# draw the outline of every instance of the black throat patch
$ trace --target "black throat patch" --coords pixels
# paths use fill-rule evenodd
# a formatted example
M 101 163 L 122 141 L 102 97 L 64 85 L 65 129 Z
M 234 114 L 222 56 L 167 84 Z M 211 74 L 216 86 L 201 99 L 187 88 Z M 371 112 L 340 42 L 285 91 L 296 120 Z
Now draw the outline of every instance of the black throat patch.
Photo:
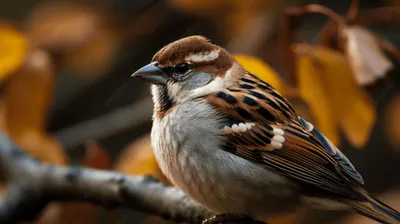
M 165 85 L 161 86 L 158 86 L 157 91 L 158 89 L 158 100 L 159 105 L 158 112 L 160 113 L 164 113 L 173 107 L 175 104 L 174 100 L 173 100 L 169 94 L 168 87 Z

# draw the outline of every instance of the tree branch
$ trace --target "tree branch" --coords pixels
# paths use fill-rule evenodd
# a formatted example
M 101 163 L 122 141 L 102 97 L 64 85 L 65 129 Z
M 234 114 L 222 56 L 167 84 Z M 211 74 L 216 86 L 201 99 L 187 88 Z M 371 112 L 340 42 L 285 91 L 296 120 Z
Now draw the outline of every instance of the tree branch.
M 157 215 L 173 221 L 181 221 L 193 223 L 198 223 L 207 218 L 213 216 L 211 212 L 201 207 L 176 188 L 168 186 L 148 176 L 137 177 L 124 175 L 117 172 L 98 170 L 80 167 L 60 167 L 47 164 L 41 164 L 22 151 L 0 132 L 0 175 L 8 182 L 7 190 L 3 198 L 0 198 L 0 223 L 5 224 L 20 221 L 29 221 L 35 218 L 50 201 L 85 201 L 111 208 L 123 207 Z

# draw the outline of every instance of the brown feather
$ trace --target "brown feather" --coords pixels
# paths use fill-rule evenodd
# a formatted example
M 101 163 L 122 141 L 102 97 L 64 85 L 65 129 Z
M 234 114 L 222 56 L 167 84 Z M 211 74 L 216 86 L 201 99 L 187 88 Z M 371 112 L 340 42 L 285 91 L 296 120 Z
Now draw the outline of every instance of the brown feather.
M 229 142 L 230 148 L 234 148 L 232 152 L 241 157 L 267 167 L 271 168 L 284 175 L 288 176 L 297 181 L 314 186 L 332 193 L 339 194 L 346 198 L 358 199 L 362 198 L 359 193 L 353 190 L 354 185 L 343 176 L 338 161 L 333 158 L 310 131 L 303 128 L 300 123 L 298 116 L 289 102 L 270 86 L 251 74 L 247 73 L 238 78 L 237 82 L 225 90 L 205 97 L 220 113 L 232 120 L 239 122 L 252 122 L 256 125 L 244 132 L 223 131 L 222 135 L 226 136 Z M 284 130 L 284 141 L 281 148 L 274 147 L 271 143 L 274 135 L 272 131 L 275 128 Z
M 272 123 L 298 123 L 298 119 L 296 114 L 289 102 L 285 99 L 269 85 L 263 82 L 256 77 L 248 73 L 246 73 L 237 83 L 222 92 L 228 96 L 232 96 L 236 99 L 236 103 L 231 103 L 226 99 L 218 97 L 218 93 L 206 97 L 207 100 L 222 112 L 226 112 L 235 119 L 245 121 L 254 121 Z
M 219 54 L 218 58 L 214 61 L 208 62 L 191 62 L 194 70 L 202 71 L 221 76 L 225 74 L 228 69 L 233 65 L 234 60 L 230 54 L 224 49 L 220 47 L 209 42 L 209 40 L 201 36 L 191 36 L 176 41 L 169 44 L 164 47 L 155 54 L 151 62 L 157 61 L 160 68 L 172 67 L 182 62 L 184 62 L 186 57 L 192 54 L 194 54 L 206 52 L 210 52 L 214 50 L 219 50 Z

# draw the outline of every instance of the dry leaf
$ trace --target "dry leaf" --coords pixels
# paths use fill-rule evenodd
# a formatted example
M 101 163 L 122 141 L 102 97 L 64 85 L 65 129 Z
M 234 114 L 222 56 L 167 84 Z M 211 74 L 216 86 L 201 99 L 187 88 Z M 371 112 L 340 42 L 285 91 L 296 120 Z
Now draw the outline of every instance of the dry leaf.
M 337 123 L 349 141 L 353 145 L 357 148 L 361 148 L 365 145 L 369 138 L 376 120 L 377 113 L 374 105 L 372 101 L 365 91 L 356 83 L 352 76 L 349 64 L 344 55 L 324 47 L 313 47 L 306 45 L 297 45 L 298 48 L 303 48 L 303 50 L 309 52 L 308 56 L 313 63 L 314 68 L 318 75 L 324 79 L 323 85 L 328 98 L 327 99 L 330 105 Z
M 286 94 L 286 88 L 283 82 L 277 73 L 268 65 L 261 60 L 255 57 L 250 56 L 241 54 L 235 54 L 234 56 L 235 58 L 246 70 L 255 75 L 264 81 L 268 83 L 273 87 L 280 93 L 284 95 Z
M 385 131 L 388 137 L 389 142 L 392 146 L 397 148 L 400 147 L 400 119 L 399 115 L 400 111 L 400 95 L 398 95 L 392 100 L 391 100 L 385 109 L 384 123 Z
M 6 87 L 5 93 L 5 97 L 6 123 L 11 135 L 16 136 L 23 130 L 29 127 L 29 129 L 44 130 L 45 124 L 45 120 L 47 113 L 48 107 L 50 103 L 53 91 L 55 79 L 51 61 L 47 52 L 37 49 L 31 52 L 28 56 L 23 67 L 19 70 L 9 82 Z
M 352 143 L 359 147 L 363 145 L 368 138 L 373 125 L 375 121 L 376 113 L 374 107 L 366 94 L 359 88 L 357 86 L 351 78 L 351 73 L 344 57 L 338 53 L 337 53 L 325 48 L 310 47 L 302 45 L 303 47 L 307 47 L 313 59 L 316 60 L 314 64 L 321 76 L 326 78 L 326 90 L 329 94 L 329 97 L 333 106 L 332 109 L 339 123 L 349 138 Z
M 97 30 L 101 26 L 101 22 L 99 16 L 94 10 L 72 3 L 47 1 L 40 5 L 37 5 L 27 18 L 26 23 L 28 34 L 34 46 L 38 46 L 43 47 L 52 51 L 61 51 L 70 50 L 71 48 L 78 47 L 90 42 L 97 34 Z
M 104 149 L 99 143 L 92 141 L 90 141 L 86 143 L 86 150 L 84 158 L 83 165 L 89 167 L 97 169 L 109 169 L 110 167 L 111 162 L 110 161 L 111 159 L 106 149 Z
M 324 79 L 325 74 L 320 72 L 322 71 L 317 68 L 317 63 L 313 58 L 306 54 L 301 53 L 303 49 L 300 49 L 300 46 L 296 46 L 295 50 L 298 54 L 297 63 L 297 71 L 299 94 L 302 99 L 308 104 L 314 118 L 316 127 L 330 139 L 334 144 L 338 144 L 340 140 L 338 125 L 335 121 L 334 111 L 332 110 L 333 104 L 332 106 L 328 95 L 326 91 L 326 85 Z
M 19 144 L 31 154 L 40 160 L 57 164 L 64 164 L 67 158 L 60 145 L 55 139 L 48 137 L 45 133 L 45 122 L 49 106 L 53 92 L 55 78 L 53 72 L 51 61 L 47 52 L 39 49 L 33 49 L 26 58 L 23 66 L 14 74 L 5 87 L 4 94 L 4 109 L 5 125 L 7 129 L 7 133 Z
M 380 46 L 376 36 L 370 31 L 360 26 L 350 26 L 345 28 L 341 29 L 342 35 L 344 35 L 346 40 L 345 49 L 349 62 L 351 66 L 352 72 L 358 84 L 363 85 L 367 85 L 371 84 L 384 77 L 388 71 L 392 69 L 394 66 L 390 60 L 384 53 Z
M 28 51 L 28 40 L 24 37 L 22 33 L 19 32 L 9 25 L 3 22 L 0 22 L 0 79 L 0 83 L 2 82 L 18 69 L 24 62 L 26 55 Z
M 126 174 L 139 175 L 151 175 L 164 182 L 169 183 L 166 178 L 161 172 L 159 168 L 152 149 L 150 135 L 145 135 L 134 141 L 129 145 L 121 152 L 116 160 L 115 166 L 115 170 L 119 171 Z

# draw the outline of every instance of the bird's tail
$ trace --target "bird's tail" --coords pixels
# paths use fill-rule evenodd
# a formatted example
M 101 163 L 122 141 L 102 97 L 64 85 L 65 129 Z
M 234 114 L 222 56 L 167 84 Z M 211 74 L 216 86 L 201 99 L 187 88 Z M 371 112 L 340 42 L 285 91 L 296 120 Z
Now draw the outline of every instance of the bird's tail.
M 369 202 L 352 201 L 351 203 L 347 203 L 352 206 L 355 211 L 365 216 L 382 223 L 389 224 L 400 224 L 400 212 L 399 212 L 375 198 L 365 192 L 364 196 L 368 201 Z

